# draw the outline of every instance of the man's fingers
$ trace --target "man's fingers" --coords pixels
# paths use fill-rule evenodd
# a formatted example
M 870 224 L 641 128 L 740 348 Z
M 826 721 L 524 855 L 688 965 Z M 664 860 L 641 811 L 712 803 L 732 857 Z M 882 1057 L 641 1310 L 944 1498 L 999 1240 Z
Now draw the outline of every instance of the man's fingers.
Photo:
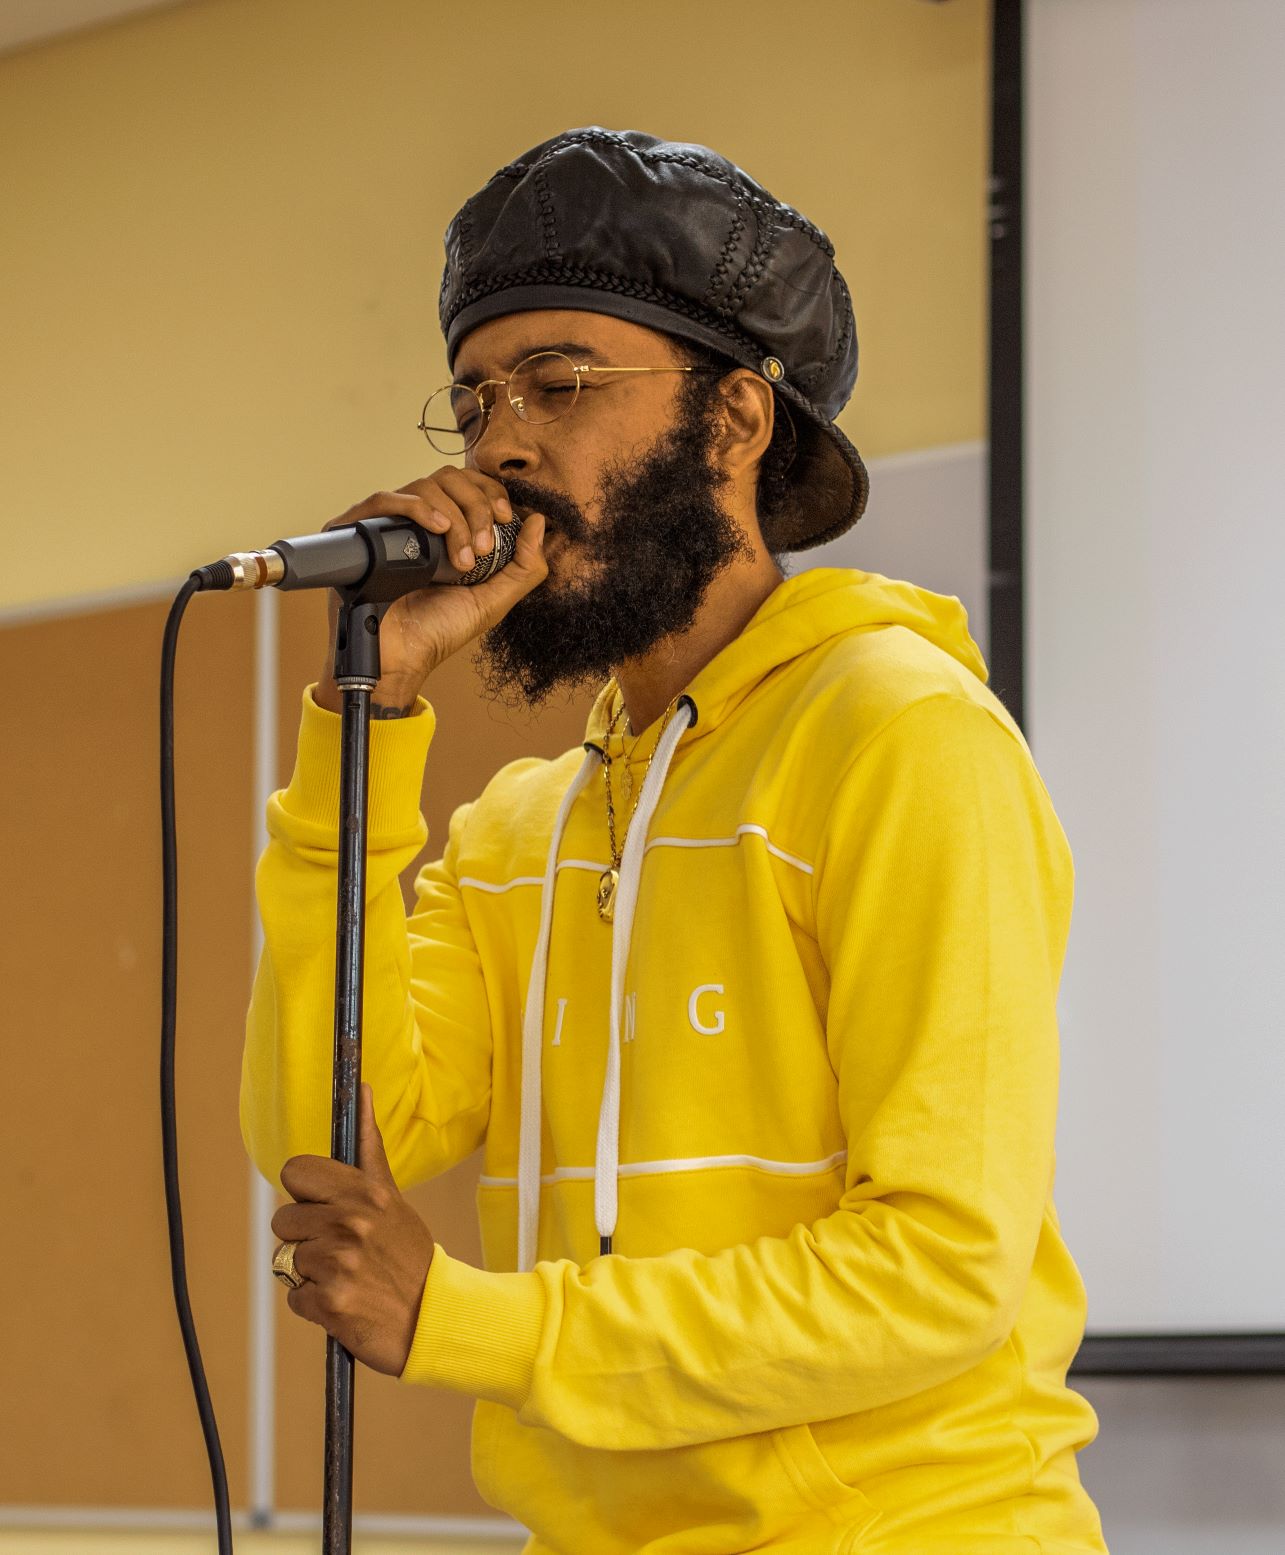
M 399 707 L 409 706 L 429 674 L 445 660 L 498 623 L 519 601 L 549 576 L 543 552 L 545 515 L 532 513 L 518 526 L 501 483 L 474 470 L 444 469 L 393 492 L 374 493 L 326 528 L 381 514 L 403 515 L 444 536 L 450 562 L 461 574 L 472 570 L 476 555 L 486 556 L 494 547 L 494 523 L 504 523 L 510 534 L 516 528 L 515 551 L 508 564 L 483 583 L 465 588 L 424 588 L 394 601 L 380 628 L 381 692 L 385 701 L 395 697 Z M 322 706 L 338 713 L 341 697 L 331 678 L 339 600 L 336 590 L 327 592 L 330 656 L 318 683 L 317 699 Z M 293 1198 L 321 1200 L 333 1195 L 334 1186 L 299 1168 L 290 1168 L 282 1174 L 282 1183 Z M 434 507 L 445 516 L 434 519 Z
M 335 1213 L 329 1204 L 291 1202 L 278 1207 L 271 1218 L 270 1229 L 279 1241 L 303 1241 L 313 1239 L 323 1234 L 327 1227 L 333 1223 Z
M 490 579 L 471 588 L 469 592 L 491 622 L 498 621 L 518 600 L 544 581 L 548 574 L 548 566 L 544 554 L 545 519 L 543 513 L 530 513 L 520 527 L 512 559 Z
M 475 477 L 467 471 L 453 468 L 444 468 L 435 477 L 437 484 L 452 497 L 463 514 L 470 533 L 471 547 L 478 557 L 488 554 L 494 549 L 494 524 L 511 522 L 512 509 L 502 489 L 495 491 L 496 483 L 489 483 L 487 488 L 480 487 Z
M 329 1203 L 338 1197 L 349 1185 L 357 1169 L 327 1157 L 307 1155 L 292 1157 L 283 1165 L 280 1176 L 282 1187 L 297 1202 Z
M 422 523 L 425 509 L 423 502 L 414 492 L 400 490 L 375 492 L 323 526 L 324 531 L 352 525 L 361 520 L 381 516 L 406 517 Z
M 287 1302 L 292 1312 L 311 1322 L 320 1323 L 321 1319 L 317 1307 L 317 1296 L 311 1282 L 306 1282 L 301 1286 L 287 1290 Z
M 416 520 L 443 536 L 451 564 L 461 573 L 471 570 L 477 559 L 490 553 L 494 547 L 494 524 L 512 520 L 512 510 L 503 486 L 492 478 L 453 466 L 443 466 L 431 476 L 409 483 L 398 490 L 423 504 L 423 515 Z
M 488 555 L 494 548 L 494 524 L 512 522 L 513 512 L 502 483 L 477 471 L 445 465 L 429 476 L 408 483 L 395 491 L 376 492 L 324 526 L 327 530 L 377 515 L 406 516 L 444 537 L 450 562 L 461 572 L 470 571 L 478 556 Z
M 369 1083 L 362 1083 L 360 1090 L 358 1156 L 360 1169 L 394 1187 L 395 1181 L 389 1164 L 374 1110 L 373 1089 Z
M 543 513 L 533 511 L 522 524 L 519 530 L 515 551 L 514 561 L 527 570 L 538 572 L 542 581 L 548 570 L 544 554 L 544 545 L 546 534 L 546 520 Z

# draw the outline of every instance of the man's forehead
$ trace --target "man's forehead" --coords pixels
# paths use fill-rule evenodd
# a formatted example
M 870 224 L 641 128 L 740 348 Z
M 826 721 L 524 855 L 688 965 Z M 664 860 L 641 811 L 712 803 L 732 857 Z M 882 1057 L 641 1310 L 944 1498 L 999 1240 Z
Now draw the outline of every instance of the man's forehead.
M 643 346 L 662 341 L 658 332 L 610 316 L 581 310 L 553 309 L 516 312 L 484 322 L 468 333 L 457 349 L 454 372 L 455 381 L 477 381 L 494 373 L 508 371 L 527 355 L 539 350 L 558 350 L 588 361 L 605 360 L 623 348 Z

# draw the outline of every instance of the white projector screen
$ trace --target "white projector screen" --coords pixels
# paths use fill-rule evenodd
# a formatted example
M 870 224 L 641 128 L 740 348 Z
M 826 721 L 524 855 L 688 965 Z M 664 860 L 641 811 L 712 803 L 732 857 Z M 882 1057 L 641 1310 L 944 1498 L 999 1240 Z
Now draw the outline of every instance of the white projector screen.
M 1061 998 L 1062 1080 L 1055 1201 L 1089 1294 L 1089 1332 L 1174 1333 L 1285 1330 L 1285 517 L 1279 454 L 1285 422 L 1285 5 L 1279 0 L 1027 0 L 1025 64 L 1027 733 L 1077 862 L 1075 906 Z

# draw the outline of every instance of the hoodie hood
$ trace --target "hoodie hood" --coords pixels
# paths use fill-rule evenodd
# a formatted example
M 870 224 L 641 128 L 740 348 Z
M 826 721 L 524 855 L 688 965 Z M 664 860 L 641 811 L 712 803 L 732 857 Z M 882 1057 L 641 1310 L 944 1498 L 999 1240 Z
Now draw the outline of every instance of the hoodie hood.
M 943 596 L 907 581 L 857 569 L 811 568 L 783 581 L 766 599 L 744 629 L 703 667 L 686 689 L 698 715 L 686 738 L 698 739 L 713 731 L 769 672 L 830 639 L 864 627 L 901 625 L 938 646 L 986 684 L 989 673 L 980 649 L 969 632 L 967 612 L 957 596 Z M 608 742 L 608 726 L 613 708 L 619 703 L 619 687 L 613 675 L 600 691 L 587 720 L 584 745 L 617 757 L 625 736 L 619 726 Z M 629 736 L 630 748 L 643 749 L 639 731 Z

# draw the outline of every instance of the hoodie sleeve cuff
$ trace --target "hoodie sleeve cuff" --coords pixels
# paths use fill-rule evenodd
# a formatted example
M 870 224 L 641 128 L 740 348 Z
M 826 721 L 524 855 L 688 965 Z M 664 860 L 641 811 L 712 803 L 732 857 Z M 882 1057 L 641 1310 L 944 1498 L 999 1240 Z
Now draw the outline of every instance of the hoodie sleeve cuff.
M 423 828 L 420 810 L 424 768 L 436 725 L 434 710 L 422 696 L 417 698 L 414 713 L 403 718 L 371 720 L 368 808 L 368 844 L 371 849 L 394 847 L 414 840 Z M 295 767 L 287 788 L 276 794 L 271 809 L 278 809 L 298 839 L 333 848 L 338 818 L 342 718 L 315 703 L 312 684 L 304 690 Z
M 434 1250 L 408 1359 L 399 1379 L 403 1382 L 445 1388 L 520 1409 L 530 1391 L 546 1304 L 545 1289 L 539 1273 L 486 1272 L 449 1256 L 439 1243 Z

